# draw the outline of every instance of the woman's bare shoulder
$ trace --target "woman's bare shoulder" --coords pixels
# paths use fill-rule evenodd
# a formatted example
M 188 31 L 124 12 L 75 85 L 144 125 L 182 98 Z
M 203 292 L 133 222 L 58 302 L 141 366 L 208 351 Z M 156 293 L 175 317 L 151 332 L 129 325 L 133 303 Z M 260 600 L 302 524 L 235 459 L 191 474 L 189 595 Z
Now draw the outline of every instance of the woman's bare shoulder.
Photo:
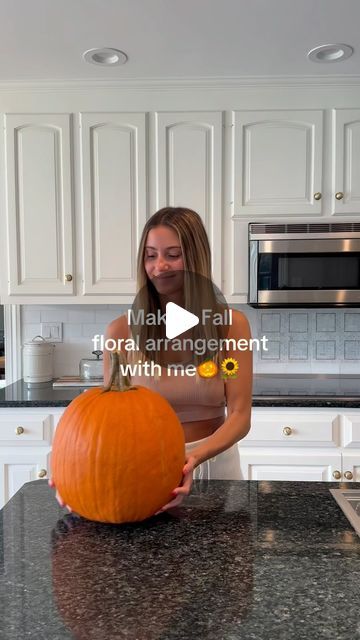
M 126 339 L 128 336 L 128 324 L 127 313 L 126 313 L 111 321 L 107 327 L 106 332 L 106 338 L 112 338 L 116 339 L 118 338 L 122 338 Z
M 250 327 L 248 319 L 244 313 L 237 309 L 231 309 L 232 313 L 232 323 L 229 329 L 229 334 L 233 336 L 242 337 L 248 337 L 250 334 Z

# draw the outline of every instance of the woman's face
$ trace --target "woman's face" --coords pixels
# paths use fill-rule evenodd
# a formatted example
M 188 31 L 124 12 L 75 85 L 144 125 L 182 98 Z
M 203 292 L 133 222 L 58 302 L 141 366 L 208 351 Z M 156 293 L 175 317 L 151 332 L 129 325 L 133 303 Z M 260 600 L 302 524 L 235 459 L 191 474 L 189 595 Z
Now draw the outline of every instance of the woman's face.
M 184 263 L 179 238 L 176 232 L 172 229 L 166 226 L 157 226 L 149 231 L 145 244 L 144 265 L 148 278 L 153 281 L 155 287 L 159 293 L 168 294 L 178 290 L 183 284 L 183 277 Z

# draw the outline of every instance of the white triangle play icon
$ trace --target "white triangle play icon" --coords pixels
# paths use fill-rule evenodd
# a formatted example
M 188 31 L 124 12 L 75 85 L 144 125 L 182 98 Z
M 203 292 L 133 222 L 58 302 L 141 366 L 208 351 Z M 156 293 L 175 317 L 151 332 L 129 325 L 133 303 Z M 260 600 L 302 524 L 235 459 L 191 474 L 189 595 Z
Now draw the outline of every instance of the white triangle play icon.
M 170 302 L 166 304 L 166 336 L 168 339 L 172 339 L 183 333 L 189 329 L 199 324 L 199 317 L 174 303 Z

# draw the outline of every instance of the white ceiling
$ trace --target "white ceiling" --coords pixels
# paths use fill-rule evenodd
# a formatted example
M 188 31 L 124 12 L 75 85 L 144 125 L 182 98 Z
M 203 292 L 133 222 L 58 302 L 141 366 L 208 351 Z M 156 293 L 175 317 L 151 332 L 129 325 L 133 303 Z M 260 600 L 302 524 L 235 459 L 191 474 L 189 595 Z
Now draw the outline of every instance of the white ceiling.
M 61 0 L 2 0 L 0 7 L 0 82 L 88 80 L 132 78 L 149 79 L 211 77 L 342 75 L 360 75 L 360 0 Z M 309 62 L 305 54 L 318 44 L 343 43 L 353 45 L 354 55 L 346 61 L 332 64 L 318 64 Z M 117 48 L 126 52 L 129 59 L 126 65 L 105 68 L 83 62 L 82 53 L 87 49 L 104 46 Z

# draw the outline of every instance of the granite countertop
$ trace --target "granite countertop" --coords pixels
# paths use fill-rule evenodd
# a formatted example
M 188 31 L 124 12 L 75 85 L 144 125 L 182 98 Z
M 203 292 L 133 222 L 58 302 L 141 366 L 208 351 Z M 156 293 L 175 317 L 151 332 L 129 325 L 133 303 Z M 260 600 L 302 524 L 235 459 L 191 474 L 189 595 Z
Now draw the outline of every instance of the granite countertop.
M 137 524 L 105 525 L 85 520 L 60 508 L 46 482 L 40 480 L 25 484 L 0 513 L 0 637 L 5 640 L 82 640 L 238 640 L 305 640 L 359 638 L 360 574 L 360 540 L 329 492 L 334 487 L 360 488 L 360 484 L 293 482 L 195 481 L 191 494 L 180 507 Z
M 294 374 L 254 374 L 253 407 L 337 407 L 360 408 L 360 376 L 350 375 Z M 67 388 L 52 388 L 52 382 L 41 388 L 28 388 L 22 379 L 12 384 L 0 389 L 0 407 L 65 407 L 77 396 L 83 392 L 84 388 L 77 387 Z

